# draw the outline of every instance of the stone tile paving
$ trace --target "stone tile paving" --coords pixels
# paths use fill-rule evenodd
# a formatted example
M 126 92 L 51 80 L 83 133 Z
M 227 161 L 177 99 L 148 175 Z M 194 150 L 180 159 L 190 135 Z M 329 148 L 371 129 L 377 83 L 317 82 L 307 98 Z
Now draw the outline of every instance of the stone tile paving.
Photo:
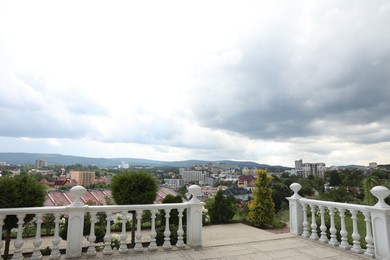
M 151 252 L 146 249 L 141 253 L 137 253 L 130 249 L 128 253 L 124 255 L 120 255 L 118 251 L 114 251 L 113 255 L 104 256 L 99 251 L 97 257 L 91 258 L 83 255 L 82 259 L 118 259 L 151 260 L 158 260 L 162 259 L 177 260 L 226 259 L 235 259 L 239 260 L 246 259 L 259 259 L 263 260 L 274 259 L 304 260 L 309 259 L 324 259 L 329 260 L 334 259 L 341 260 L 364 259 L 371 259 L 369 257 L 340 249 L 320 242 L 293 236 L 289 234 L 276 234 L 255 228 L 242 224 L 232 224 L 228 225 L 221 225 L 205 226 L 203 229 L 203 247 L 199 248 L 187 248 L 180 251 L 175 247 L 168 251 L 161 248 L 154 252 Z M 46 256 L 42 259 L 49 259 Z
M 127 255 L 121 255 L 117 252 L 109 256 L 103 256 L 100 251 L 97 259 L 112 259 L 157 260 L 163 259 L 184 260 L 202 260 L 211 259 L 215 260 L 219 259 L 236 260 L 251 259 L 255 260 L 284 259 L 301 260 L 312 259 L 341 260 L 364 259 L 371 259 L 365 256 L 324 245 L 317 242 L 309 241 L 299 238 L 284 238 L 280 240 L 274 240 L 273 242 L 281 246 L 277 248 L 270 248 L 268 241 L 253 242 L 241 244 L 198 248 L 188 248 L 183 250 L 173 249 L 170 251 L 166 251 L 161 248 L 155 252 L 150 252 L 146 251 L 142 253 L 136 253 L 130 250 Z M 300 247 L 289 248 L 288 243 L 296 244 L 297 241 L 303 242 Z M 82 259 L 90 259 L 87 256 Z

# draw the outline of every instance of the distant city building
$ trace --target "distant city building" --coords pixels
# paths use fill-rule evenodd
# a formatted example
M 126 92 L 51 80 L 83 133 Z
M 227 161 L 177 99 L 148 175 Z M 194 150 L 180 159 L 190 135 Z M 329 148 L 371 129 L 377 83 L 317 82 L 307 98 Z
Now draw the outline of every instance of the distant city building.
M 301 158 L 300 160 L 296 160 L 295 163 L 295 169 L 298 170 L 302 170 L 303 166 L 303 161 Z
M 306 178 L 312 175 L 315 177 L 325 178 L 324 177 L 326 171 L 326 167 L 325 163 L 303 163 L 303 165 L 302 176 Z
M 168 188 L 173 189 L 177 189 L 183 186 L 184 186 L 184 180 L 182 179 L 164 179 L 165 184 Z
M 257 176 L 257 169 L 258 171 L 257 167 L 250 167 L 252 168 L 247 167 L 243 167 L 242 170 L 242 175 L 248 175 Z
M 48 166 L 48 162 L 45 160 L 36 160 L 35 163 L 35 167 L 38 168 L 44 167 Z
M 369 168 L 377 168 L 378 166 L 376 162 L 370 162 L 369 164 Z
M 303 172 L 303 162 L 301 158 L 300 160 L 296 160 L 295 163 L 295 170 L 297 175 L 304 175 L 302 174 Z
M 121 164 L 117 167 L 120 168 L 125 169 L 129 169 L 129 163 L 125 162 L 121 162 Z
M 184 181 L 185 184 L 192 183 L 197 183 L 200 185 L 212 185 L 214 184 L 216 180 L 214 178 L 210 177 L 210 173 L 207 171 L 206 171 L 186 170 L 185 168 L 180 168 L 179 171 L 180 176 L 181 176 Z
M 72 179 L 76 181 L 78 185 L 80 185 L 84 187 L 87 187 L 93 184 L 95 180 L 95 172 L 91 171 L 71 171 L 70 174 Z
M 256 178 L 254 176 L 250 175 L 241 175 L 240 177 L 239 175 L 237 186 L 240 187 L 244 188 L 248 190 L 254 190 L 255 188 L 255 184 Z

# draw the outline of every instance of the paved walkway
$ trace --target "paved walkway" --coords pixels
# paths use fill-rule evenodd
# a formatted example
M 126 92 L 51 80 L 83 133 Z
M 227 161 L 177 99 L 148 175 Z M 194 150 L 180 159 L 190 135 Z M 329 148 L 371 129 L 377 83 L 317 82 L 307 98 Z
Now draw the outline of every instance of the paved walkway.
M 203 230 L 203 248 L 190 248 L 182 250 L 173 249 L 170 251 L 166 251 L 161 248 L 155 252 L 136 253 L 132 251 L 125 256 L 120 255 L 116 252 L 110 256 L 99 255 L 99 259 L 113 259 L 158 260 L 163 259 L 170 260 L 230 259 L 235 259 L 239 260 L 248 259 L 264 260 L 273 259 L 306 260 L 311 259 L 343 260 L 366 259 L 373 259 L 368 257 L 323 244 L 317 241 L 313 241 L 293 236 L 287 233 L 280 234 L 276 234 L 263 230 L 258 229 L 242 224 L 231 224 L 227 225 L 219 225 L 205 226 Z M 85 256 L 84 259 L 89 259 Z
M 276 234 L 263 230 L 258 229 L 242 224 L 231 224 L 227 225 L 212 225 L 203 227 L 203 247 L 199 248 L 190 248 L 178 250 L 174 247 L 171 251 L 166 251 L 161 248 L 155 252 L 149 252 L 146 248 L 144 253 L 136 253 L 131 249 L 127 255 L 119 255 L 117 249 L 111 256 L 103 256 L 102 252 L 98 252 L 98 256 L 92 259 L 128 259 L 144 260 L 171 259 L 175 260 L 226 259 L 259 259 L 263 260 L 272 259 L 295 259 L 299 260 L 314 259 L 335 259 L 339 260 L 368 259 L 372 259 L 360 254 L 356 254 L 352 252 L 343 250 L 320 242 L 293 236 L 288 233 Z M 44 244 L 50 244 L 50 241 L 45 239 Z M 83 259 L 91 259 L 91 258 L 84 256 Z M 148 238 L 146 233 L 143 238 Z M 49 259 L 46 256 L 42 259 Z

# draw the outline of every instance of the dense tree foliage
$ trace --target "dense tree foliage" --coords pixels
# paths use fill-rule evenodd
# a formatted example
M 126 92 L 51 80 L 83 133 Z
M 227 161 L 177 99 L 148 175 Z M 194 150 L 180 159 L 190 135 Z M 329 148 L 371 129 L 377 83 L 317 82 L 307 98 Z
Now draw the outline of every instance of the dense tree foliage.
M 206 203 L 206 207 L 208 211 L 210 218 L 211 223 L 213 224 L 226 223 L 231 221 L 235 213 L 235 204 L 237 203 L 234 198 L 229 196 L 227 197 L 223 196 L 223 191 L 219 189 L 214 198 L 209 199 Z
M 45 199 L 46 191 L 46 187 L 40 183 L 35 179 L 25 174 L 21 175 L 0 177 L 0 208 L 7 208 L 30 207 L 38 207 L 43 206 Z M 14 215 L 8 215 L 4 221 L 4 228 L 6 235 L 6 241 L 4 254 L 7 256 L 9 251 L 10 237 L 10 233 L 12 228 L 17 227 L 18 218 Z M 34 215 L 27 215 L 24 220 L 26 222 L 31 220 Z
M 380 182 L 379 178 L 375 175 L 370 175 L 363 179 L 362 183 L 362 187 L 364 195 L 364 204 L 369 205 L 373 205 L 375 204 L 377 199 L 374 198 L 370 191 L 373 187 L 380 185 Z
M 140 171 L 138 172 L 126 172 L 115 174 L 112 179 L 111 187 L 113 199 L 115 200 L 116 204 L 122 205 L 131 204 L 153 204 L 156 198 L 156 193 L 158 188 L 156 180 L 151 174 L 144 172 Z
M 257 179 L 255 183 L 255 190 L 253 190 L 253 200 L 249 204 L 249 212 L 247 218 L 248 222 L 257 227 L 263 228 L 268 226 L 272 226 L 275 216 L 275 205 L 272 199 L 271 176 L 267 176 L 267 170 L 258 170 L 257 175 Z
M 272 199 L 275 205 L 275 212 L 279 212 L 282 208 L 282 207 L 283 204 L 287 205 L 288 202 L 286 198 L 292 195 L 292 191 L 290 190 L 288 186 L 287 187 L 284 183 L 278 182 L 273 182 L 271 183 L 272 195 Z
M 169 194 L 163 199 L 162 203 L 183 203 L 183 197 L 180 195 L 174 196 L 170 194 Z M 169 223 L 171 224 L 178 225 L 179 223 L 178 210 L 176 209 L 172 209 L 170 212 Z M 160 223 L 165 226 L 165 211 L 162 210 L 160 213 Z M 183 212 L 183 224 L 185 224 L 186 216 L 185 212 Z

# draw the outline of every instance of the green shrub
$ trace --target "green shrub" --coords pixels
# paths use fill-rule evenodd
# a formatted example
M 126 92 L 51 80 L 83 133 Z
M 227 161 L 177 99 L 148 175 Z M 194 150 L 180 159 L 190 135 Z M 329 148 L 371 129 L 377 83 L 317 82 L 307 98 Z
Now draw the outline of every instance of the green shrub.
M 158 186 L 156 181 L 154 177 L 148 173 L 144 172 L 123 172 L 113 176 L 111 186 L 112 196 L 115 201 L 117 205 L 143 204 L 153 204 L 156 198 Z
M 223 196 L 223 194 L 222 190 L 219 190 L 215 196 L 214 198 L 210 199 L 206 202 L 206 208 L 208 211 L 208 215 L 210 216 L 210 220 L 212 224 L 226 223 L 231 221 L 235 213 L 234 204 L 237 202 L 232 198 Z
M 174 196 L 170 194 L 164 198 L 162 202 L 163 204 L 168 203 L 183 203 L 183 199 L 181 195 Z M 169 223 L 172 224 L 177 225 L 179 224 L 179 220 L 178 211 L 177 209 L 172 209 L 170 212 Z M 161 210 L 159 214 L 158 219 L 163 227 L 164 225 L 165 227 L 165 220 L 166 222 L 165 215 L 165 211 L 163 210 Z M 183 212 L 182 223 L 184 226 L 186 223 L 186 208 Z
M 156 234 L 157 232 L 156 238 L 156 242 L 158 246 L 162 246 L 164 242 L 164 235 L 165 227 L 161 226 L 161 227 L 156 228 Z M 177 232 L 178 228 L 179 227 L 173 224 L 169 226 L 171 234 L 170 235 L 170 239 L 171 245 L 176 245 L 178 238 Z M 183 226 L 184 235 L 183 236 L 184 243 L 186 243 L 186 226 Z

